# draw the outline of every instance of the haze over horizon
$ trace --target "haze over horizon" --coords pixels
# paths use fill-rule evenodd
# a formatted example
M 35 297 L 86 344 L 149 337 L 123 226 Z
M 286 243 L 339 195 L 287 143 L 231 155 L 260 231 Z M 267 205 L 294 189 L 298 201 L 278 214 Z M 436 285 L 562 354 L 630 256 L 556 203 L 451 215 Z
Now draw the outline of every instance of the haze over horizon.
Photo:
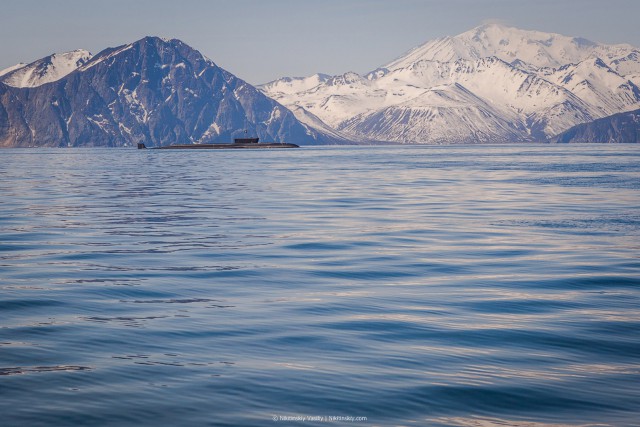
M 488 22 L 496 22 L 524 29 L 557 33 L 609 44 L 626 43 L 640 47 L 640 36 L 634 19 L 640 12 L 640 3 L 634 0 L 571 0 L 530 2 L 502 0 L 399 0 L 391 2 L 383 0 L 316 1 L 306 0 L 277 0 L 262 2 L 252 0 L 216 1 L 193 0 L 179 3 L 165 0 L 129 2 L 116 0 L 110 2 L 69 0 L 47 3 L 30 0 L 4 0 L 0 17 L 0 35 L 5 42 L 0 47 L 0 70 L 20 62 L 31 62 L 47 55 L 81 48 L 96 53 L 106 48 L 128 43 L 148 35 L 177 38 L 199 50 L 220 66 L 253 84 L 265 83 L 283 76 L 304 76 L 316 73 L 338 74 L 350 71 L 365 73 L 392 60 L 408 50 L 432 39 L 456 35 Z

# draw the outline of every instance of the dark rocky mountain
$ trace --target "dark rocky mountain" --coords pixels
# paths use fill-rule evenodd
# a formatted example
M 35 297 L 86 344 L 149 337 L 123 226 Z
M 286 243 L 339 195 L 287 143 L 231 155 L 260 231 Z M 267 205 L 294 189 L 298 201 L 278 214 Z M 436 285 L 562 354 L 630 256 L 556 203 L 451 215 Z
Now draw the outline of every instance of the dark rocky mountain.
M 557 143 L 640 143 L 640 109 L 635 111 L 620 113 L 590 122 L 577 125 L 562 133 L 550 139 L 550 142 Z
M 264 93 L 291 109 L 301 121 L 312 127 L 323 123 L 352 139 L 435 144 L 543 141 L 578 124 L 619 113 L 640 108 L 640 50 L 628 45 L 604 45 L 577 38 L 492 24 L 487 24 L 455 36 L 430 41 L 365 75 L 350 72 L 333 77 L 316 75 L 305 78 L 284 78 L 259 86 Z
M 147 37 L 134 43 L 102 51 L 74 71 L 58 80 L 35 87 L 12 87 L 0 82 L 0 146 L 7 147 L 42 146 L 125 146 L 143 142 L 149 146 L 196 143 L 230 142 L 233 138 L 247 135 L 260 137 L 264 141 L 292 142 L 300 144 L 323 144 L 345 142 L 300 123 L 290 111 L 239 78 L 219 67 L 192 48 L 178 40 L 167 40 L 155 37 Z

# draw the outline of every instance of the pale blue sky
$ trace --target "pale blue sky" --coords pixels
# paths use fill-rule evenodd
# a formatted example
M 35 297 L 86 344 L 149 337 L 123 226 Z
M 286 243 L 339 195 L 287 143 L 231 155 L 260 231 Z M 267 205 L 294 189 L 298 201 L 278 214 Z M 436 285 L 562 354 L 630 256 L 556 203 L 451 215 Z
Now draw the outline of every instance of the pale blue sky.
M 335 74 L 351 71 L 364 73 L 388 62 L 407 50 L 433 38 L 458 34 L 489 21 L 497 20 L 518 27 L 578 36 L 605 43 L 629 43 L 640 47 L 640 0 L 208 0 L 49 0 L 0 0 L 0 69 L 22 62 L 29 62 L 52 53 L 84 48 L 96 53 L 105 48 L 131 42 L 148 35 L 178 38 L 204 53 L 220 66 L 253 84 L 263 83 L 282 76 L 303 76 L 319 72 Z

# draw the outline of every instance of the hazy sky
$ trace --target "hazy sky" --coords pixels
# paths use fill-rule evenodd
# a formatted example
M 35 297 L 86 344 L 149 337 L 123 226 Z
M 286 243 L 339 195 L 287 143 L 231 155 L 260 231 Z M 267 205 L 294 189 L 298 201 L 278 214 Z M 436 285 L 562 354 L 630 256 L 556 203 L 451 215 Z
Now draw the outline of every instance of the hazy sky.
M 251 83 L 263 83 L 282 76 L 304 76 L 319 72 L 337 74 L 349 71 L 365 73 L 392 60 L 411 48 L 437 37 L 458 34 L 489 21 L 497 21 L 518 27 L 584 37 L 599 42 L 640 44 L 640 0 L 103 0 L 0 0 L 0 69 L 22 62 L 30 62 L 52 53 L 84 48 L 96 53 L 105 48 L 128 43 L 149 35 L 178 38 L 200 51 L 222 67 Z

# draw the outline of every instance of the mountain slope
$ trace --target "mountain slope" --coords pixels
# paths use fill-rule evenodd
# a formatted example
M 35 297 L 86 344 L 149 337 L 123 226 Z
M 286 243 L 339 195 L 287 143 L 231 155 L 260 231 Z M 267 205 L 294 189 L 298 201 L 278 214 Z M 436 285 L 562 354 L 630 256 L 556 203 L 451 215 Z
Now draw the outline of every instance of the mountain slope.
M 577 124 L 640 107 L 640 90 L 635 83 L 640 75 L 639 50 L 627 45 L 602 45 L 582 39 L 497 25 L 485 25 L 454 37 L 447 37 L 426 43 L 382 67 L 363 76 L 351 72 L 335 77 L 282 79 L 258 87 L 265 93 L 290 108 L 303 108 L 326 124 L 355 139 L 434 143 L 523 141 L 542 141 Z
M 523 129 L 503 119 L 500 113 L 459 84 L 431 88 L 418 97 L 397 105 L 393 105 L 376 111 L 359 115 L 341 125 L 340 130 L 366 138 L 382 140 L 388 139 L 391 134 L 396 135 L 399 141 L 417 142 L 446 143 L 453 140 L 462 143 L 489 142 L 507 142 L 519 138 Z
M 631 112 L 620 113 L 593 121 L 575 126 L 557 136 L 550 139 L 550 142 L 557 143 L 640 143 L 640 110 L 636 110 Z
M 74 71 L 57 81 L 35 87 L 18 88 L 0 84 L 0 146 L 113 146 L 134 145 L 139 141 L 151 146 L 185 143 L 229 142 L 235 137 L 244 135 L 244 131 L 268 141 L 287 141 L 305 144 L 333 143 L 337 141 L 334 137 L 312 130 L 300 123 L 290 111 L 204 57 L 200 53 L 178 40 L 167 40 L 154 37 L 147 37 L 134 43 L 102 51 Z

